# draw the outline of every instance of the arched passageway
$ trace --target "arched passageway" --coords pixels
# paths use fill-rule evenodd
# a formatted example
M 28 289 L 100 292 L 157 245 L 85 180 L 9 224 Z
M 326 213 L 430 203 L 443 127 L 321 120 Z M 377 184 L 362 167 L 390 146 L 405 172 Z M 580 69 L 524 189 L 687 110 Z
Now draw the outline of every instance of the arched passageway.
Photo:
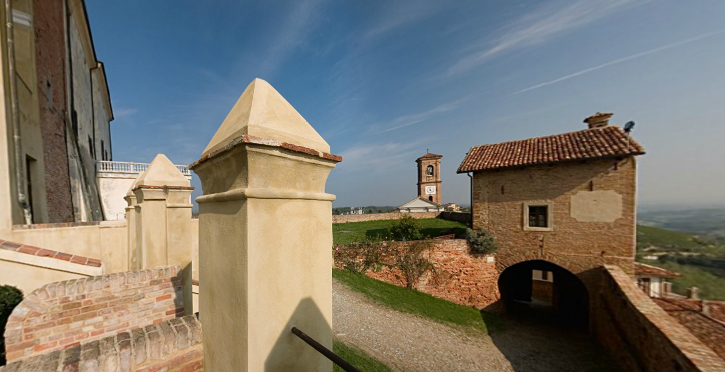
M 584 330 L 588 329 L 589 309 L 589 299 L 588 292 L 584 284 L 576 275 L 565 269 L 550 262 L 539 260 L 520 262 L 504 270 L 499 276 L 498 283 L 501 299 L 508 312 L 521 313 L 543 319 L 549 319 L 562 324 L 576 327 Z

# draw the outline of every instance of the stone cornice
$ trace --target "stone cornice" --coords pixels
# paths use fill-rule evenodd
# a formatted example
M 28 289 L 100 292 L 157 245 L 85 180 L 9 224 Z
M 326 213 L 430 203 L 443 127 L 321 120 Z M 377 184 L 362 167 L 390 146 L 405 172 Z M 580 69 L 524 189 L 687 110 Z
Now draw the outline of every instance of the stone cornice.
M 248 135 L 243 135 L 236 138 L 220 149 L 213 151 L 207 155 L 189 165 L 189 168 L 192 169 L 198 165 L 222 153 L 230 150 L 242 144 L 255 144 L 281 148 L 290 151 L 319 157 L 337 162 L 341 162 L 343 157 L 320 151 L 314 149 L 296 145 L 271 139 L 267 139 Z
M 294 199 L 309 200 L 332 201 L 336 199 L 335 195 L 331 194 L 314 192 L 292 191 L 292 190 L 269 188 L 241 188 L 223 192 L 201 196 L 196 198 L 197 203 L 217 202 L 244 199 Z

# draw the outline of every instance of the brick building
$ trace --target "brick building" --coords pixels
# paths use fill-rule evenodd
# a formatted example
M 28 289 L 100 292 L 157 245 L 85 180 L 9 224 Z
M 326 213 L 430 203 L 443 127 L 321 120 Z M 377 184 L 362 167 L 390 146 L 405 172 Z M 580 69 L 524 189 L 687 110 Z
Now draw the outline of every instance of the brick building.
M 440 165 L 442 155 L 427 153 L 415 160 L 418 166 L 418 182 L 417 184 L 418 198 L 424 199 L 439 205 L 441 204 L 441 188 Z
M 597 283 L 588 279 L 588 272 L 605 264 L 617 265 L 630 275 L 634 274 L 636 223 L 636 156 L 644 153 L 644 148 L 620 128 L 607 123 L 612 114 L 598 113 L 586 119 L 587 129 L 571 133 L 472 147 L 456 172 L 473 174 L 472 218 L 474 227 L 490 231 L 498 243 L 497 268 L 500 274 L 499 285 L 503 300 L 531 301 L 533 271 L 544 272 L 554 280 L 552 305 L 584 314 L 581 308 L 588 305 L 588 294 Z
M 3 113 L 0 117 L 0 170 L 2 183 L 0 192 L 5 198 L 0 204 L 2 220 L 12 224 L 95 221 L 103 220 L 104 216 L 96 180 L 96 161 L 112 160 L 110 129 L 113 113 L 103 64 L 97 60 L 84 2 L 80 0 L 17 0 L 12 3 L 10 12 L 0 11 L 0 15 L 9 25 L 0 32 L 2 47 Z

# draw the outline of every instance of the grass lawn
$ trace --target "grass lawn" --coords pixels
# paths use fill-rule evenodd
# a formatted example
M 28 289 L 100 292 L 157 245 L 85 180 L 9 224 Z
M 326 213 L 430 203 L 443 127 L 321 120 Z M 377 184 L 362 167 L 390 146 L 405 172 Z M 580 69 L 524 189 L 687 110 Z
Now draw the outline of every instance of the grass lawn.
M 393 371 L 391 369 L 379 361 L 373 358 L 363 351 L 353 347 L 350 347 L 338 341 L 333 341 L 333 351 L 345 360 L 361 371 L 368 371 L 391 372 Z M 333 364 L 333 372 L 345 372 L 342 368 Z
M 503 322 L 499 317 L 485 312 L 481 312 L 471 307 L 462 306 L 446 300 L 436 298 L 428 294 L 396 286 L 370 278 L 361 274 L 356 274 L 345 270 L 333 269 L 333 277 L 343 284 L 377 302 L 396 310 L 425 317 L 444 324 L 452 324 L 472 328 L 486 332 L 502 328 Z
M 377 221 L 353 222 L 346 223 L 333 224 L 333 244 L 348 244 L 356 241 L 363 242 L 367 239 L 379 236 L 383 238 L 388 236 L 388 229 L 395 220 L 381 220 Z M 459 222 L 433 218 L 431 219 L 421 219 L 417 220 L 421 228 L 421 233 L 425 236 L 435 237 L 441 235 L 442 232 L 451 228 L 456 235 L 463 235 L 467 226 L 466 224 Z

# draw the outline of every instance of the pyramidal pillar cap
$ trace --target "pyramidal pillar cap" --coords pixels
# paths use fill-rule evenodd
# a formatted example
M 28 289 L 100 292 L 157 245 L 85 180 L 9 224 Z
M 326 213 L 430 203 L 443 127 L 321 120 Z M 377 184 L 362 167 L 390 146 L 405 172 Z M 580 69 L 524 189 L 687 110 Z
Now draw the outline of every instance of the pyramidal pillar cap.
M 330 154 L 330 146 L 304 118 L 300 115 L 288 101 L 267 82 L 256 77 L 247 87 L 235 104 L 201 155 L 201 159 L 191 164 L 190 169 L 206 160 L 243 143 L 252 143 L 284 148 L 292 151 L 320 157 L 339 162 L 343 158 Z
M 143 188 L 161 188 L 192 189 L 189 181 L 164 154 L 158 154 L 151 163 L 146 171 L 140 174 L 138 178 L 134 182 L 132 186 L 132 190 Z

